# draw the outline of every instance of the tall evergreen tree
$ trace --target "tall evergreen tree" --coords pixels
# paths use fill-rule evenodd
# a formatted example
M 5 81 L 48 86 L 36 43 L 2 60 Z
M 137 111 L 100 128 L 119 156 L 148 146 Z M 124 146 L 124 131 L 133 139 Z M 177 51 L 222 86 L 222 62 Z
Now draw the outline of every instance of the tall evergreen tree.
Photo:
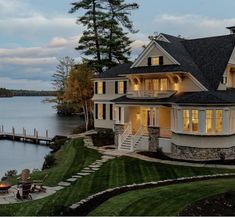
M 103 34 L 102 32 L 104 31 L 102 23 L 106 16 L 103 10 L 100 0 L 82 0 L 72 3 L 72 8 L 69 13 L 73 13 L 77 11 L 81 12 L 85 11 L 83 12 L 85 13 L 78 17 L 77 22 L 78 24 L 82 23 L 81 24 L 86 27 L 86 30 L 84 31 L 82 36 L 79 41 L 79 46 L 75 49 L 79 50 L 82 50 L 85 55 L 87 58 L 86 59 L 89 64 L 90 65 L 96 69 L 99 73 L 102 73 L 103 69 L 102 54 L 102 40 Z M 93 59 L 89 59 L 90 56 Z
M 122 27 L 126 28 L 129 32 L 134 33 L 138 32 L 133 28 L 133 22 L 129 18 L 131 10 L 132 11 L 139 8 L 138 4 L 132 3 L 126 4 L 124 0 L 102 0 L 106 3 L 107 17 L 106 24 L 107 34 L 106 39 L 107 37 L 107 54 L 108 58 L 107 65 L 109 68 L 118 63 L 128 62 L 129 57 L 131 53 L 131 49 L 130 44 L 133 42 L 129 38 L 127 34 Z
M 72 3 L 73 8 L 69 11 L 73 13 L 77 11 L 84 13 L 78 17 L 77 21 L 78 25 L 80 23 L 87 28 L 83 33 L 82 37 L 79 41 L 79 45 L 76 49 L 83 51 L 86 57 L 85 59 L 88 64 L 94 68 L 97 72 L 102 73 L 104 68 L 108 67 L 109 68 L 119 63 L 127 62 L 130 55 L 130 44 L 133 42 L 128 38 L 128 33 L 124 32 L 124 28 L 128 29 L 132 33 L 136 32 L 133 28 L 133 24 L 129 17 L 131 11 L 138 8 L 138 6 L 136 3 L 130 4 L 126 4 L 124 0 L 81 0 L 76 2 Z

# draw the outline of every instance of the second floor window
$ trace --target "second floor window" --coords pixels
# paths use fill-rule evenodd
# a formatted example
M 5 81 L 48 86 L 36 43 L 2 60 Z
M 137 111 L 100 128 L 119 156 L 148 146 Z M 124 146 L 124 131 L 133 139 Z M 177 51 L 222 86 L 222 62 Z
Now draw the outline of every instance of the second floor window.
M 95 82 L 95 94 L 97 94 L 101 95 L 106 93 L 106 82 Z
M 115 84 L 115 94 L 126 94 L 127 92 L 127 81 L 116 81 Z
M 168 79 L 166 78 L 162 78 L 164 79 L 146 79 L 145 82 L 145 90 L 148 91 L 165 91 L 169 90 L 168 85 Z
M 149 57 L 148 60 L 148 66 L 157 66 L 162 65 L 165 63 L 163 62 L 164 60 L 163 56 L 157 56 L 155 57 Z

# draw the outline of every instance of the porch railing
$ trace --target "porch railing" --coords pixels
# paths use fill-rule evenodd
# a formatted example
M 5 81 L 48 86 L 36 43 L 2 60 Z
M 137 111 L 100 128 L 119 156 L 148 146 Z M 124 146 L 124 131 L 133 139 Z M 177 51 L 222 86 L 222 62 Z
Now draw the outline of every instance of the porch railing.
M 124 131 L 122 135 L 121 133 L 118 137 L 118 141 L 119 147 L 119 149 L 121 145 L 127 140 L 128 136 L 130 136 L 132 133 L 132 125 L 130 121 L 126 126 Z
M 143 90 L 139 91 L 132 91 L 127 93 L 127 97 L 132 98 L 165 98 L 169 97 L 175 93 L 177 91 L 172 90 L 160 91 L 150 91 Z
M 141 139 L 143 137 L 144 133 L 144 128 L 142 125 L 139 129 L 139 131 L 138 129 L 136 133 L 133 137 L 132 142 L 132 147 L 134 150 L 134 148 Z

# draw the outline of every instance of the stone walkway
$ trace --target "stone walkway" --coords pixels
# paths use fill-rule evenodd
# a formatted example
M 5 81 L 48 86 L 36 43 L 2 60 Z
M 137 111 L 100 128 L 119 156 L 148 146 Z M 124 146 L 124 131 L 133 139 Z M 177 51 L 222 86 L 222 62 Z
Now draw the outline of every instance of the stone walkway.
M 59 182 L 57 186 L 53 187 L 44 187 L 47 189 L 46 192 L 34 193 L 31 194 L 33 202 L 35 200 L 37 200 L 42 199 L 52 195 L 61 190 L 69 186 L 73 183 L 86 176 L 88 176 L 97 171 L 101 168 L 104 163 L 115 158 L 115 156 L 108 155 L 101 152 L 102 154 L 101 159 L 97 160 L 90 165 L 83 169 L 79 172 L 75 174 L 71 177 L 64 181 Z M 17 192 L 17 186 L 12 186 L 8 194 L 0 194 L 0 205 L 5 204 L 12 204 L 26 202 L 30 201 L 32 200 L 28 200 L 20 201 L 22 200 L 17 200 L 15 196 Z M 84 137 L 84 145 L 89 148 L 94 148 L 93 142 L 92 141 L 90 137 Z

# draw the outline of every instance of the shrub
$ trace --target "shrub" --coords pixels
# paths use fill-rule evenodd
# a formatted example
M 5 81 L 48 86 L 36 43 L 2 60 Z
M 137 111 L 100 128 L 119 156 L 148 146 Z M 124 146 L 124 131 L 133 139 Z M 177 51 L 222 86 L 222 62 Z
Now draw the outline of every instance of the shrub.
M 44 159 L 45 159 L 43 166 L 43 168 L 41 169 L 45 170 L 43 169 L 48 169 L 54 166 L 56 161 L 55 156 L 53 154 L 50 154 L 46 155 Z
M 4 176 L 3 176 L 1 180 L 4 181 L 9 180 L 17 176 L 17 170 L 10 170 L 6 172 Z
M 95 146 L 99 147 L 111 145 L 114 145 L 114 134 L 113 130 L 109 129 L 99 129 L 96 135 L 92 135 L 93 142 Z
M 59 151 L 57 150 L 61 150 L 59 149 L 64 145 L 67 140 L 67 138 L 61 138 L 63 139 L 58 139 L 56 140 L 52 143 L 51 143 L 49 147 L 51 148 L 53 153 Z

